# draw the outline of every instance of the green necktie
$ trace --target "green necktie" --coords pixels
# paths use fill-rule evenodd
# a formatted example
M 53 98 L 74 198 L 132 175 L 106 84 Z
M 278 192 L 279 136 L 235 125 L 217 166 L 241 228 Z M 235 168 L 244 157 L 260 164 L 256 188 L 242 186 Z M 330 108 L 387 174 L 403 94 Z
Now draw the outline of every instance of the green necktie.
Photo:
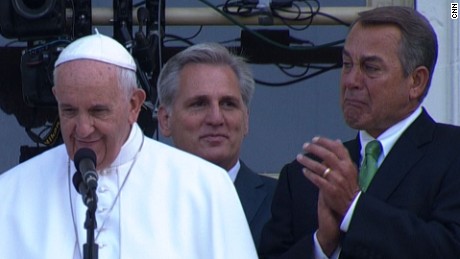
M 373 140 L 366 145 L 365 150 L 365 155 L 364 160 L 359 173 L 359 184 L 362 191 L 365 192 L 367 189 L 378 168 L 378 159 L 382 151 L 382 147 L 379 141 Z

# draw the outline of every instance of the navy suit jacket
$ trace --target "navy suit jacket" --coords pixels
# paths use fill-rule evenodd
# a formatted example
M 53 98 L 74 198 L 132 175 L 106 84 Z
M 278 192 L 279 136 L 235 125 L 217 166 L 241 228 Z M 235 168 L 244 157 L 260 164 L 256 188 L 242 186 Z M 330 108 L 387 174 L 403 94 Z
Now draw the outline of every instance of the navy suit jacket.
M 254 172 L 241 161 L 240 162 L 241 166 L 234 183 L 237 192 L 247 219 L 254 241 L 256 247 L 258 247 L 262 229 L 271 216 L 271 204 L 275 189 L 277 180 L 273 178 L 260 175 Z
M 399 138 L 380 166 L 367 192 L 362 194 L 357 203 L 347 232 L 342 235 L 341 244 L 342 248 L 340 258 L 418 258 L 460 258 L 460 127 L 435 123 L 425 110 Z M 259 253 L 261 258 L 312 258 L 313 250 L 313 235 L 318 226 L 317 207 L 318 189 L 301 173 L 302 165 L 294 161 L 282 169 L 272 206 L 272 218 L 266 225 L 263 231 Z M 360 142 L 357 138 L 344 144 L 357 165 L 360 160 Z

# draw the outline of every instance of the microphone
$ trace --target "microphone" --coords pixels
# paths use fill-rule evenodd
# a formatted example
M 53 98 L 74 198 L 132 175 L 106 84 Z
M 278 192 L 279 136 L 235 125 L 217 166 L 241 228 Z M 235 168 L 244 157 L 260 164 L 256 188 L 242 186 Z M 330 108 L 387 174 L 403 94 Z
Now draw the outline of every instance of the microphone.
M 87 191 L 87 186 L 83 183 L 83 179 L 81 174 L 78 172 L 77 172 L 73 175 L 72 180 L 73 184 L 78 193 L 84 195 L 82 194 L 86 194 L 88 190 Z
M 89 207 L 91 207 L 95 206 L 95 201 L 97 204 L 97 196 L 95 195 L 87 195 L 89 194 L 88 189 L 86 185 L 83 181 L 83 178 L 80 172 L 76 172 L 73 176 L 72 181 L 74 186 L 78 193 L 82 195 L 82 199 L 84 204 Z
M 74 158 L 74 163 L 77 171 L 81 173 L 83 182 L 84 182 L 89 190 L 96 190 L 98 177 L 95 167 L 97 161 L 95 152 L 91 149 L 87 148 L 81 148 L 75 153 Z

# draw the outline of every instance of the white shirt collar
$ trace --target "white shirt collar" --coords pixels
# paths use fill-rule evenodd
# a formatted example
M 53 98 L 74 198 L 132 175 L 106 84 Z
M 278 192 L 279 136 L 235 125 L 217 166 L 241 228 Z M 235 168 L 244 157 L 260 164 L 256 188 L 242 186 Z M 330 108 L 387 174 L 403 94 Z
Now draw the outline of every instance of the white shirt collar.
M 237 162 L 228 172 L 228 174 L 230 178 L 233 181 L 231 182 L 235 182 L 235 180 L 240 169 L 241 165 L 239 160 L 237 160 Z
M 406 129 L 413 123 L 422 112 L 422 108 L 419 106 L 411 115 L 399 122 L 394 125 L 381 134 L 377 139 L 381 142 L 383 151 L 379 158 L 378 164 L 380 165 L 395 143 Z M 360 132 L 359 130 L 359 135 L 361 146 L 361 158 L 365 157 L 364 156 L 365 148 L 366 144 L 375 139 L 362 129 Z

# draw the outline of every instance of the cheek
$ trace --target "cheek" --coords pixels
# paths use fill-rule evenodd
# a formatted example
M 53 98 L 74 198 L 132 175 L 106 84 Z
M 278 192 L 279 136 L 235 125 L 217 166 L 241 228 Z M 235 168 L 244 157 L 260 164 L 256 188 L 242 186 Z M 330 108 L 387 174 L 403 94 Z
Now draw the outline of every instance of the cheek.
M 202 124 L 203 120 L 201 116 L 187 115 L 189 116 L 185 115 L 182 114 L 177 116 L 177 113 L 176 116 L 174 116 L 170 117 L 169 121 L 168 121 L 171 132 L 174 137 L 179 138 L 185 137 L 185 135 L 191 135 L 196 134 L 199 130 Z
M 61 117 L 59 123 L 60 121 L 60 131 L 63 138 L 68 138 L 70 134 L 72 134 L 73 129 L 75 128 L 75 124 L 72 120 L 66 119 Z
M 69 156 L 73 158 L 73 156 L 76 150 L 75 141 L 75 140 L 72 136 L 74 135 L 74 131 L 75 127 L 72 125 L 76 125 L 70 120 L 62 119 L 60 119 L 60 126 L 59 124 L 60 129 L 60 133 L 63 141 L 66 147 L 67 152 Z
M 198 112 L 194 113 L 182 113 L 178 116 L 175 124 L 182 125 L 182 127 L 189 129 L 194 129 L 198 128 L 202 125 L 203 125 L 206 119 L 206 114 L 202 112 Z
M 399 98 L 400 94 L 400 93 L 397 89 L 393 88 L 388 85 L 384 85 L 382 84 L 375 87 L 374 87 L 369 90 L 369 95 L 370 105 L 372 109 L 372 111 L 380 111 L 380 110 L 388 108 L 388 107 L 392 105 L 390 104 Z

